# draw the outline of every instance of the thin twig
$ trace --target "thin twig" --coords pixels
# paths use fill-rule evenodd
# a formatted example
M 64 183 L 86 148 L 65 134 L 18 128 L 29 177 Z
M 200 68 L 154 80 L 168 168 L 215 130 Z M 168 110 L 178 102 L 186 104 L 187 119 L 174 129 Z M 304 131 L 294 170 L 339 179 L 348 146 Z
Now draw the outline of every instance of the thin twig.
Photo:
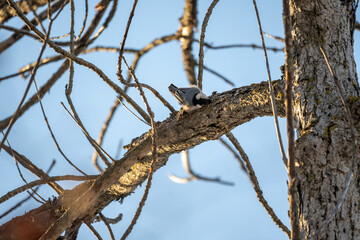
M 107 228 L 108 229 L 111 240 L 115 240 L 115 236 L 114 235 L 111 227 L 107 220 L 107 219 L 100 211 L 99 215 L 101 219 L 104 223 Z
M 88 15 L 88 0 L 85 0 L 85 14 L 82 27 L 80 31 L 78 36 L 76 37 L 75 42 L 77 42 L 80 38 L 86 26 L 87 19 Z
M 96 141 L 92 138 L 82 123 L 81 119 L 80 119 L 70 97 L 71 96 L 67 96 L 67 99 L 70 106 L 70 108 L 73 114 L 71 114 L 69 110 L 66 107 L 62 101 L 61 104 L 68 113 L 70 116 L 80 128 L 89 142 L 94 148 L 98 153 L 98 154 L 102 159 L 107 166 L 110 166 L 111 164 L 107 158 L 106 159 L 105 155 L 111 159 L 113 161 L 115 161 L 102 147 L 98 145 Z
M 11 47 L 11 46 L 23 37 L 25 35 L 22 33 L 14 33 L 4 41 L 0 42 L 0 53 Z M 57 11 L 64 4 L 68 3 L 68 1 L 66 0 L 57 0 L 52 6 L 50 11 L 53 12 Z M 38 16 L 41 21 L 45 19 L 46 19 L 48 13 L 48 9 L 43 10 Z M 26 25 L 22 27 L 21 30 L 29 31 L 29 29 Z M 36 25 L 37 23 L 35 19 L 31 20 L 31 23 Z
M 119 101 L 120 100 L 116 99 L 113 104 L 105 121 L 100 131 L 100 133 L 97 140 L 98 145 L 101 146 L 106 132 L 112 119 L 119 104 Z M 99 164 L 98 161 L 98 155 L 97 151 L 94 151 L 92 157 L 92 162 L 95 167 L 99 172 L 103 172 L 103 170 Z M 115 154 L 115 159 L 117 159 L 117 157 Z
M 99 176 L 97 175 L 78 176 L 72 175 L 62 175 L 64 176 L 59 176 L 49 177 L 49 176 L 45 178 L 33 181 L 27 184 L 17 188 L 0 197 L 0 204 L 8 200 L 18 194 L 38 185 L 45 184 L 55 183 L 57 181 L 84 181 L 96 179 Z
M 170 180 L 176 183 L 181 184 L 185 184 L 190 182 L 194 180 L 191 176 L 187 177 L 188 178 L 180 177 L 179 177 L 173 174 L 169 174 L 168 176 Z
M 115 52 L 119 52 L 119 48 L 113 47 L 98 46 L 91 48 L 82 50 L 80 54 L 86 54 L 99 51 Z M 22 75 L 27 72 L 32 70 L 36 62 L 33 62 L 19 69 L 18 72 L 13 74 L 2 77 L 0 77 L 0 81 L 20 75 Z M 41 59 L 40 64 L 39 62 L 39 67 L 54 62 L 64 59 L 64 56 L 60 55 L 56 55 L 54 56 Z M 124 52 L 135 53 L 141 52 L 139 51 L 141 50 L 128 49 L 124 49 Z M 37 35 L 36 38 L 38 38 Z
M 258 181 L 254 170 L 247 155 L 244 151 L 237 139 L 234 136 L 231 132 L 227 132 L 226 136 L 231 142 L 238 151 L 244 162 L 248 171 L 249 176 L 250 180 L 252 183 L 258 199 L 259 201 L 265 209 L 273 221 L 280 229 L 286 233 L 289 238 L 290 238 L 291 233 L 290 231 L 282 222 L 277 216 L 264 197 Z
M 226 181 L 221 180 L 219 177 L 215 178 L 203 177 L 193 171 L 190 164 L 188 150 L 183 150 L 185 151 L 182 151 L 181 157 L 183 165 L 184 168 L 189 175 L 189 177 L 187 178 L 181 178 L 171 174 L 169 176 L 170 179 L 177 183 L 187 183 L 187 182 L 200 180 L 204 181 L 217 183 L 225 185 L 232 186 L 234 185 L 234 183 Z
M 198 69 L 197 86 L 200 88 L 198 89 L 202 89 L 202 83 L 203 69 L 204 49 L 203 51 L 204 46 L 205 34 L 207 25 L 210 17 L 214 8 L 218 2 L 220 0 L 213 0 L 207 11 L 205 15 L 201 29 L 201 31 L 199 43 L 199 65 Z
M 39 89 L 39 94 L 41 98 L 48 92 L 55 83 L 62 75 L 65 72 L 68 67 L 68 61 L 64 61 L 57 71 L 55 71 L 45 84 Z M 36 103 L 38 102 L 38 98 L 37 94 L 34 94 L 33 96 L 29 98 L 27 102 L 22 106 L 19 112 L 19 117 L 23 114 L 32 106 Z M 2 130 L 6 128 L 9 124 L 12 117 L 11 115 L 10 117 L 6 118 L 1 121 L 0 122 L 0 129 Z
M 29 81 L 25 91 L 21 100 L 15 112 L 11 118 L 10 122 L 2 140 L 0 144 L 0 152 L 1 150 L 3 145 L 13 125 L 17 119 L 22 105 L 23 104 L 28 93 L 30 89 L 32 83 L 34 79 L 37 72 L 38 67 L 42 56 L 47 44 L 46 45 L 49 36 L 52 24 L 53 23 L 51 19 L 49 19 L 49 24 L 48 31 L 45 36 L 44 38 L 44 42 L 40 51 L 40 53 L 37 59 L 34 69 L 32 70 L 31 77 Z
M 87 226 L 89 229 L 94 235 L 98 240 L 103 240 L 101 236 L 96 230 L 90 223 L 82 221 L 87 225 Z
M 242 170 L 244 170 L 242 171 L 248 175 L 248 171 L 243 161 L 236 151 L 222 138 L 220 138 L 219 141 L 231 152 L 238 161 Z
M 66 33 L 66 34 L 59 36 L 51 37 L 50 40 L 55 40 L 63 38 L 70 36 L 70 33 Z
M 144 88 L 145 88 L 151 91 L 154 95 L 157 98 L 162 102 L 164 106 L 168 108 L 171 113 L 177 112 L 176 111 L 167 100 L 163 97 L 161 95 L 158 91 L 149 85 L 143 83 L 139 83 L 143 89 Z M 129 87 L 135 87 L 136 85 L 137 84 L 126 83 L 126 86 Z
M 74 13 L 75 9 L 74 0 L 70 0 L 70 10 L 71 14 L 70 27 L 70 50 L 69 52 L 72 56 L 74 53 L 74 24 L 75 26 Z M 70 63 L 69 68 L 69 79 L 68 84 L 66 90 L 66 95 L 69 96 L 71 95 L 73 85 L 74 69 L 74 63 L 72 59 L 69 59 Z
M 133 60 L 132 67 L 133 71 L 135 70 L 138 62 L 141 57 L 149 51 L 157 46 L 170 41 L 177 39 L 177 35 L 173 34 L 172 35 L 168 35 L 154 40 L 148 44 L 141 50 L 127 49 L 124 48 L 124 52 L 136 53 L 136 54 Z M 101 129 L 97 142 L 101 146 L 103 140 L 106 132 L 108 128 L 109 124 L 113 117 L 115 112 L 120 102 L 127 109 L 128 109 L 121 99 L 120 101 L 118 100 L 115 101 Z M 102 51 L 119 52 L 120 48 L 97 46 L 96 47 L 89 49 L 84 50 L 82 53 L 88 53 L 94 51 Z M 98 152 L 94 151 L 92 161 L 96 168 L 100 171 L 102 171 L 101 167 L 97 163 L 97 153 Z M 129 73 L 124 90 L 126 92 L 128 88 L 128 84 L 131 79 L 131 75 Z
M 16 151 L 8 146 L 4 145 L 2 147 L 9 155 L 14 157 L 22 166 L 30 172 L 32 173 L 43 180 L 46 179 L 50 178 L 44 171 L 39 168 L 28 159 L 24 156 L 20 154 Z M 63 188 L 55 182 L 51 182 L 47 184 L 51 187 L 59 194 L 63 191 Z
M 47 44 L 57 52 L 65 56 L 66 58 L 71 59 L 77 63 L 81 65 L 85 66 L 89 68 L 99 75 L 110 87 L 120 95 L 131 105 L 135 108 L 144 119 L 149 120 L 149 117 L 144 110 L 139 107 L 137 103 L 132 100 L 124 91 L 107 77 L 103 71 L 99 68 L 93 64 L 83 59 L 71 54 L 63 49 L 52 42 L 48 40 Z M 33 31 L 42 39 L 44 39 L 44 35 L 30 22 L 13 1 L 14 0 L 7 0 L 11 7 L 15 10 L 18 15 L 26 24 L 29 28 Z
M 118 214 L 118 216 L 114 218 L 110 218 L 106 217 L 104 215 L 102 216 L 106 219 L 107 223 L 112 224 L 116 224 L 122 220 L 123 214 L 119 213 L 121 214 Z M 102 221 L 103 219 L 99 217 L 96 217 L 95 220 L 97 222 Z
M 277 36 L 276 36 L 266 33 L 263 34 L 268 37 L 279 41 L 284 43 L 285 42 L 284 38 Z
M 296 199 L 297 190 L 296 188 L 298 179 L 297 181 L 295 166 L 295 154 L 294 131 L 293 117 L 292 96 L 293 81 L 294 71 L 294 67 L 292 51 L 293 50 L 292 45 L 290 11 L 289 0 L 283 0 L 283 15 L 285 38 L 285 76 L 286 80 L 285 87 L 285 104 L 286 120 L 288 143 L 288 172 L 289 180 L 288 184 L 289 200 L 289 211 L 291 230 L 291 240 L 296 240 L 301 239 L 300 233 L 299 212 L 299 208 Z
M 22 173 L 22 172 L 19 166 L 19 163 L 16 157 L 15 156 L 14 152 L 13 152 L 10 144 L 8 140 L 6 140 L 7 144 L 8 144 L 11 151 L 11 154 L 14 160 L 15 160 L 15 164 L 19 174 L 21 178 L 25 184 L 28 184 L 27 180 L 25 178 Z M 32 189 L 31 188 L 32 193 L 31 193 L 28 191 L 27 191 L 30 196 L 31 197 L 36 201 L 40 202 L 42 205 L 45 201 L 46 202 L 43 198 Z M 33 195 L 35 194 L 42 200 L 39 200 Z M 4 134 L 3 131 L 2 134 Z
M 259 49 L 263 49 L 263 46 L 259 46 L 255 44 L 232 44 L 224 45 L 214 46 L 208 43 L 204 42 L 204 46 L 210 49 L 217 50 L 223 49 L 240 48 L 248 48 Z M 275 52 L 281 52 L 285 49 L 281 48 L 271 47 L 266 47 L 266 51 L 267 50 Z M 199 40 L 194 40 L 197 41 Z
M 150 126 L 150 124 L 140 117 L 136 115 L 133 111 L 130 110 L 132 109 L 130 109 L 124 104 L 122 99 L 121 96 L 117 96 L 118 102 L 122 104 L 125 109 L 126 109 L 135 117 L 142 122 L 149 126 Z
M 93 52 L 103 52 L 101 51 L 108 52 L 113 52 L 115 53 L 120 51 L 120 48 L 115 47 L 103 46 L 96 46 L 88 49 L 84 49 L 82 52 L 82 54 L 85 54 Z M 124 52 L 131 53 L 137 53 L 141 50 L 132 49 L 129 49 L 125 48 L 124 51 Z
M 105 11 L 109 4 L 109 2 L 111 2 L 113 3 L 112 8 L 106 19 L 103 24 L 99 29 L 94 35 L 87 43 L 87 45 L 89 45 L 93 43 L 102 33 L 108 26 L 111 21 L 113 18 L 117 9 L 118 0 L 115 0 L 111 1 L 104 1 L 102 2 L 106 2 L 106 6 L 100 11 L 98 12 L 105 12 Z
M 7 25 L 0 24 L 0 29 L 5 29 L 9 31 L 15 32 L 19 34 L 26 35 L 33 38 L 34 39 L 40 41 L 40 38 L 34 34 L 30 32 L 27 30 L 15 28 L 10 26 L 5 26 Z
M 0 82 L 4 80 L 12 78 L 17 76 L 22 75 L 27 72 L 29 71 L 27 70 L 26 70 L 16 73 L 5 76 L 0 78 Z
M 27 4 L 29 9 L 30 9 L 34 16 L 34 18 L 39 26 L 40 26 L 44 33 L 46 33 L 46 29 L 45 29 L 36 12 L 32 4 L 29 0 L 25 0 L 26 4 Z
M 128 68 L 129 72 L 132 76 L 134 80 L 146 107 L 151 120 L 151 129 L 152 151 L 152 159 L 148 176 L 147 183 L 145 187 L 144 193 L 138 207 L 132 220 L 130 224 L 125 232 L 121 238 L 121 240 L 125 240 L 131 232 L 139 217 L 147 199 L 149 191 L 151 187 L 152 179 L 154 171 L 155 163 L 157 159 L 157 141 L 156 143 L 157 133 L 156 127 L 155 125 L 154 114 L 146 98 L 142 88 L 141 85 L 135 75 L 131 68 L 129 67 L 124 58 L 124 61 Z
M 56 56 L 47 57 L 42 59 L 39 64 L 39 67 L 54 62 L 64 59 L 65 58 L 61 55 L 54 55 Z M 25 66 L 20 68 L 18 71 L 18 73 L 20 73 L 25 77 L 23 74 L 24 72 L 31 71 L 36 63 L 36 61 Z
M 127 36 L 132 20 L 138 0 L 134 0 L 133 4 L 132 9 L 129 16 L 126 27 L 121 44 L 120 45 L 120 49 L 118 59 L 117 72 L 117 76 L 119 80 L 123 83 L 123 78 L 121 72 L 122 74 L 121 64 L 123 56 L 124 49 Z
M 53 140 L 57 148 L 60 153 L 69 164 L 79 172 L 84 175 L 88 175 L 86 173 L 81 170 L 69 159 L 68 158 L 62 150 L 53 132 L 49 122 L 46 115 L 42 102 L 42 101 L 39 95 L 39 92 L 36 81 L 34 78 L 34 84 L 36 89 L 36 93 L 38 97 L 38 101 L 39 101 L 42 113 L 44 117 L 44 120 L 47 126 Z
M 253 0 L 253 3 L 257 19 L 260 35 L 262 43 L 262 47 L 264 54 L 267 71 L 269 88 L 271 104 L 272 109 L 274 118 L 275 130 L 276 130 L 277 138 L 280 150 L 285 167 L 287 167 L 287 161 L 286 154 L 284 148 L 282 139 L 279 125 L 278 120 L 277 107 L 276 109 L 275 98 L 272 83 L 271 75 L 270 71 L 269 62 L 266 49 L 265 42 L 263 35 L 263 31 L 262 29 L 261 22 L 256 2 L 256 0 Z
M 109 2 L 110 1 L 106 1 L 105 8 L 102 10 L 97 12 L 94 17 L 91 23 L 83 36 L 80 41 L 82 44 L 78 46 L 75 51 L 75 55 L 77 55 L 92 42 L 89 39 L 99 23 Z M 58 79 L 62 76 L 69 66 L 69 61 L 66 59 L 56 72 L 52 74 L 51 78 L 39 89 L 39 94 L 41 98 L 48 92 Z M 38 98 L 35 93 L 21 108 L 19 112 L 19 117 L 23 114 L 33 105 L 37 102 Z M 38 31 L 26 17 L 17 8 L 15 4 L 11 1 L 17 12 L 23 21 L 28 24 L 28 26 L 23 27 L 27 29 L 31 28 L 41 36 L 43 37 L 42 33 Z M 117 92 L 122 93 L 121 89 L 117 86 L 105 75 L 101 71 L 97 73 L 104 76 L 102 79 L 110 85 Z M 67 0 L 58 0 L 51 8 L 51 13 L 55 11 L 68 2 Z M 142 114 L 146 117 L 146 114 L 132 99 L 125 95 L 126 100 L 132 105 Z M 9 124 L 12 117 L 11 116 L 0 121 L 0 130 L 5 129 Z M 110 14 L 103 25 L 97 33 L 97 38 L 105 27 L 105 25 L 109 23 L 111 18 Z M 53 42 L 47 41 L 50 46 L 54 47 L 63 54 L 67 55 L 69 53 L 62 49 L 55 46 Z M 113 0 L 113 8 L 110 12 L 113 13 L 117 0 Z M 46 17 L 46 13 L 42 12 L 40 16 L 42 18 Z M 2 50 L 2 43 L 0 43 L 0 53 Z M 11 41 L 10 45 L 14 43 L 14 41 Z M 92 40 L 96 38 L 93 36 Z M 66 56 L 61 55 L 62 58 Z M 19 38 L 16 38 L 17 41 Z M 94 66 L 96 70 L 96 66 Z
M 203 64 L 203 69 L 209 72 L 223 80 L 230 85 L 234 87 L 235 85 L 235 84 L 225 77 L 219 73 L 214 70 L 211 69 L 204 65 Z M 197 63 L 196 65 L 198 65 Z
M 30 199 L 31 199 L 32 195 L 29 196 L 25 198 L 9 209 L 4 213 L 1 216 L 0 214 L 0 219 L 4 217 L 19 207 L 24 203 Z M 46 174 L 49 174 L 52 169 L 54 166 L 56 161 L 54 160 L 53 160 L 48 169 L 46 172 Z M 37 192 L 40 187 L 40 185 L 38 185 L 34 190 L 34 192 Z
M 342 93 L 340 82 L 336 74 L 331 67 L 324 49 L 320 45 L 320 51 L 321 51 L 326 63 L 330 73 L 334 81 L 345 111 L 352 137 L 352 144 L 353 152 L 352 156 L 351 167 L 347 175 L 346 179 L 345 186 L 334 208 L 320 225 L 316 231 L 311 234 L 309 238 L 310 240 L 314 239 L 319 236 L 322 232 L 325 226 L 327 226 L 329 223 L 335 216 L 341 207 L 344 201 L 350 185 L 353 175 L 356 163 L 356 159 L 357 153 L 356 154 L 357 138 L 358 134 L 356 129 L 354 126 L 352 118 L 352 114 L 347 103 L 346 103 L 344 94 Z
M 66 0 L 66 2 L 65 0 L 61 6 L 58 11 L 52 19 L 52 21 L 55 21 L 57 17 L 58 17 L 65 7 L 66 5 L 69 1 L 70 0 Z M 51 9 L 49 0 L 48 3 L 48 9 Z M 51 14 L 51 11 L 48 11 L 48 16 L 51 16 L 52 12 Z

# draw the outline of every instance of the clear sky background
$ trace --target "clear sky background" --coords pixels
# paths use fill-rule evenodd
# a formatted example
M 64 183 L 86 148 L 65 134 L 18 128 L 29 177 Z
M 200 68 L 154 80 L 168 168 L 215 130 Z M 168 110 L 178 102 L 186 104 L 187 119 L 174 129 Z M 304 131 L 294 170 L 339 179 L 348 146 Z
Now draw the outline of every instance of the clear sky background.
M 274 224 L 258 201 L 250 182 L 231 153 L 218 140 L 201 144 L 190 151 L 190 159 L 194 171 L 207 177 L 217 177 L 235 183 L 232 187 L 200 181 L 183 184 L 174 183 L 169 179 L 168 174 L 186 177 L 179 154 L 172 155 L 167 164 L 154 174 L 153 182 L 147 202 L 137 223 L 128 239 L 170 240 L 197 239 L 215 240 L 220 239 L 287 239 L 286 235 Z M 281 159 L 272 117 L 265 117 L 256 119 L 232 130 L 251 160 L 266 199 L 282 221 L 289 227 L 287 193 L 287 174 Z M 12 147 L 28 158 L 44 170 L 48 168 L 52 160 L 56 158 L 56 164 L 50 175 L 79 174 L 69 166 L 57 150 L 46 127 L 39 105 L 35 105 L 16 122 L 8 138 Z M 99 174 L 91 163 L 92 149 L 85 137 L 60 104 L 61 100 L 67 105 L 64 91 L 69 77 L 67 72 L 42 99 L 46 114 L 61 147 L 68 157 L 87 174 Z M 220 1 L 214 9 L 207 28 L 205 41 L 215 46 L 229 44 L 261 44 L 252 0 L 244 1 Z M 183 15 L 184 0 L 150 0 L 139 1 L 125 47 L 139 49 L 156 38 L 174 33 L 179 27 L 179 18 Z M 83 122 L 93 138 L 97 138 L 101 127 L 117 95 L 94 72 L 76 64 L 72 99 Z M 142 58 L 135 72 L 139 80 L 156 88 L 176 109 L 181 108 L 166 89 L 171 82 L 180 87 L 188 85 L 182 62 L 180 42 L 174 41 L 153 49 Z M 224 50 L 205 49 L 204 65 L 229 78 L 238 87 L 266 81 L 267 77 L 263 52 L 249 48 L 233 48 Z M 134 138 L 149 130 L 148 126 L 139 121 L 121 106 L 117 111 L 105 139 L 104 148 L 114 156 L 121 140 L 126 145 Z M 21 41 L 0 55 L 0 77 L 16 72 L 21 67 L 36 60 L 42 44 L 24 36 Z M 143 193 L 145 183 L 121 204 L 115 201 L 103 210 L 104 215 L 112 218 L 122 213 L 124 219 L 112 228 L 118 240 L 129 224 Z M 118 10 L 113 21 L 94 46 L 101 45 L 119 48 L 133 1 L 119 1 Z M 10 116 L 15 110 L 25 90 L 26 82 L 19 77 L 0 82 L 0 119 Z M 282 10 L 282 1 L 259 0 L 258 5 L 264 32 L 283 37 Z M 1 150 L 0 155 L 0 196 L 24 184 L 19 176 L 13 159 Z M 101 68 L 115 83 L 118 53 L 91 53 L 81 56 Z M 210 96 L 213 91 L 222 92 L 233 88 L 205 70 L 204 74 L 203 91 Z M 70 11 L 68 5 L 52 27 L 52 37 L 69 33 Z M 268 51 L 272 80 L 281 78 L 280 66 L 284 63 L 284 53 Z M 169 117 L 169 111 L 163 106 L 150 93 L 146 91 L 157 122 Z M 44 83 L 59 66 L 58 62 L 39 69 L 36 79 L 39 87 Z M 1 225 L 14 217 L 39 206 L 37 202 L 30 200 L 11 214 L 0 220 Z M 198 7 L 198 31 L 194 37 L 199 38 L 202 20 L 211 1 L 200 0 Z M 76 1 L 76 35 L 81 28 L 84 14 L 84 1 Z M 28 195 L 24 193 L 0 205 L 0 214 Z M 86 226 L 81 228 L 79 239 L 96 239 Z M 103 223 L 94 223 L 95 227 L 106 240 L 110 238 Z M 47 186 L 42 186 L 39 192 L 46 199 L 56 194 Z M 270 47 L 284 47 L 281 42 L 266 37 L 266 44 Z M 140 106 L 144 106 L 136 88 L 128 91 Z M 78 183 L 72 182 L 60 182 L 64 188 L 71 189 Z M 0 42 L 9 37 L 9 32 L 0 29 Z M 23 168 L 24 177 L 29 181 L 37 179 Z M 94 14 L 94 3 L 89 1 L 89 20 Z M 5 24 L 15 26 L 22 26 L 21 21 L 14 19 Z M 355 32 L 355 53 L 359 48 L 359 33 Z M 282 133 L 285 140 L 285 121 L 280 119 Z M 55 52 L 48 48 L 43 56 L 52 56 Z M 194 56 L 198 57 L 198 46 L 194 46 Z M 28 96 L 32 96 L 35 92 L 33 85 Z M 133 56 L 125 53 L 129 63 Z

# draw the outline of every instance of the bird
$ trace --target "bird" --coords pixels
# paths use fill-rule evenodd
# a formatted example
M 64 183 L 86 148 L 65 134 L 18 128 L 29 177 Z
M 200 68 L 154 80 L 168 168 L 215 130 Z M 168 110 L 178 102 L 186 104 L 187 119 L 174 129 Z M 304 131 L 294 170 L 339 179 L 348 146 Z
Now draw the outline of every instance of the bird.
M 179 88 L 172 84 L 170 84 L 168 88 L 170 92 L 177 100 L 182 107 L 183 110 L 188 113 L 200 108 L 211 103 L 211 101 L 197 86 L 193 85 L 187 88 Z

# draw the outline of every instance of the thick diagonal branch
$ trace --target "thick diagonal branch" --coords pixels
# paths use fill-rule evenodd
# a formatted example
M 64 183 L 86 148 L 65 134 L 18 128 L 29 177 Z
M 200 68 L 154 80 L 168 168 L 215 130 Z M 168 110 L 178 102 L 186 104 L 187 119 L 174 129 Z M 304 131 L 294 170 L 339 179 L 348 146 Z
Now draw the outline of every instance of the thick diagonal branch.
M 257 117 L 272 115 L 267 82 L 262 82 L 211 96 L 212 103 L 205 107 L 186 116 L 180 120 L 176 120 L 176 114 L 172 114 L 169 118 L 161 122 L 156 123 L 157 133 L 157 146 L 158 158 L 155 166 L 155 170 L 165 165 L 167 160 L 170 155 L 196 146 L 206 141 L 217 139 L 237 126 L 247 122 Z M 63 214 L 58 217 L 51 225 L 41 239 L 55 239 L 76 220 L 93 218 L 95 214 L 113 200 L 125 197 L 146 179 L 150 168 L 151 152 L 151 136 L 150 131 L 135 139 L 126 147 L 128 151 L 123 158 L 115 162 L 96 180 L 86 182 L 63 194 L 53 203 L 54 209 L 61 209 Z M 283 94 L 283 82 L 274 80 L 274 89 L 279 115 L 284 117 Z M 1 226 L 0 231 L 4 231 Z

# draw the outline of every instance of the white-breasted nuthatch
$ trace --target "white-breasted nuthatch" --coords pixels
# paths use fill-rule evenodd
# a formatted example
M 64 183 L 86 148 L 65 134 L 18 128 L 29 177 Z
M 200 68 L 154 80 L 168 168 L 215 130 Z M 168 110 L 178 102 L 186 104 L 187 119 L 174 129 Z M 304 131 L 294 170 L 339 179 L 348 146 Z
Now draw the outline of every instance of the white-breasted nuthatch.
M 171 83 L 169 87 L 168 88 L 170 92 L 177 100 L 182 106 L 183 110 L 187 112 L 189 112 L 202 107 L 203 106 L 209 104 L 211 101 L 198 87 L 193 85 L 188 88 L 179 88 L 172 84 Z

